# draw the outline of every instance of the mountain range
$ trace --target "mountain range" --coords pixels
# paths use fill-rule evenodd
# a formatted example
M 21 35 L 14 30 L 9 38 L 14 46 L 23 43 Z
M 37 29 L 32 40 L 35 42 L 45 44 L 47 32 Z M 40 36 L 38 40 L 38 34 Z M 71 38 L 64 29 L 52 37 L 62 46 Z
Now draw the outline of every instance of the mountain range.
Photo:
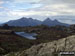
M 21 26 L 19 27 L 28 26 L 35 26 L 40 25 L 53 26 L 60 25 L 65 26 L 69 26 L 69 24 L 62 23 L 55 19 L 56 20 L 50 20 L 52 19 L 48 18 L 43 21 L 41 21 L 36 19 L 21 17 L 23 18 L 21 18 L 17 20 L 11 20 L 3 24 L 8 24 L 10 26 Z

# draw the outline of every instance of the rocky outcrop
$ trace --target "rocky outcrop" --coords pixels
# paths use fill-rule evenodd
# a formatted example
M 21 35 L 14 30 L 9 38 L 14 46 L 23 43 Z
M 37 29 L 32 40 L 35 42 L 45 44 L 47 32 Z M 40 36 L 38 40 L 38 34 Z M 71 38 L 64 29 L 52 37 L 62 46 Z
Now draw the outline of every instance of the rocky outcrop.
M 70 36 L 66 38 L 61 39 L 56 41 L 46 43 L 42 43 L 38 45 L 35 45 L 28 49 L 18 53 L 17 52 L 15 56 L 55 56 L 53 55 L 60 51 L 75 51 L 75 35 L 71 35 L 73 36 Z M 8 54 L 8 56 L 9 56 L 9 55 Z

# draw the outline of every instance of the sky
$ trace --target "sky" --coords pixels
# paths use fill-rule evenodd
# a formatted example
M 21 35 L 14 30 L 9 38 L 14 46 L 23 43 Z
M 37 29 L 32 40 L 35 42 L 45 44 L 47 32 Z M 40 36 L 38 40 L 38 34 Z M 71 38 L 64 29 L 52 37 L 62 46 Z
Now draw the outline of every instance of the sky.
M 49 18 L 53 20 L 56 19 L 64 23 L 73 24 L 75 24 L 75 0 L 0 0 L 0 23 L 6 22 L 10 20 L 14 20 L 18 19 L 22 17 L 31 17 L 35 19 L 42 20 L 43 20 L 49 17 Z

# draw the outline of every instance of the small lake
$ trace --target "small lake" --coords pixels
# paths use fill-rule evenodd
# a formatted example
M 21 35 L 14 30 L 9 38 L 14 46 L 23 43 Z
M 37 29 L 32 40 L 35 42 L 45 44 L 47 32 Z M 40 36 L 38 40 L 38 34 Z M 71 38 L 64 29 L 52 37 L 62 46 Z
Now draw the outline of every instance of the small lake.
M 37 35 L 36 33 L 32 33 L 20 32 L 15 32 L 16 34 L 29 39 L 36 39 L 36 37 L 33 37 Z

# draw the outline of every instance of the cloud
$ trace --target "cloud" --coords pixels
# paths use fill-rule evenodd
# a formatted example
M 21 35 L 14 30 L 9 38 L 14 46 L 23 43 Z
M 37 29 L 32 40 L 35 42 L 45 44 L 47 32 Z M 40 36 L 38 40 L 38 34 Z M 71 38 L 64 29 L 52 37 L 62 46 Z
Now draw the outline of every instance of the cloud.
M 40 3 L 47 4 L 75 4 L 75 0 L 40 0 L 39 4 Z
M 5 7 L 0 6 L 0 9 Z
M 14 3 L 35 3 L 41 1 L 39 0 L 13 0 Z
M 5 2 L 1 0 L 0 0 L 0 4 L 3 4 Z
M 75 15 L 75 8 L 71 8 L 67 5 L 63 4 L 56 4 L 52 5 L 46 5 L 41 7 L 30 9 L 31 10 L 36 11 L 36 12 L 40 11 L 40 13 L 45 12 L 47 13 L 44 13 L 48 15 L 48 13 L 50 17 L 51 15 L 50 13 L 55 13 L 54 14 L 54 16 L 59 15 Z M 52 15 L 53 16 L 53 14 Z
M 10 10 L 9 15 L 20 16 L 29 16 L 33 15 L 37 15 L 41 16 L 39 15 L 44 16 L 46 16 L 53 15 L 51 16 L 56 15 L 58 14 L 55 12 L 43 11 L 36 11 L 38 12 L 34 11 L 11 11 Z
M 0 19 L 2 17 L 6 19 L 7 17 L 10 21 L 10 17 L 11 19 L 14 18 L 18 18 L 23 16 L 30 17 L 30 16 L 35 18 L 39 18 L 39 19 L 43 20 L 44 16 L 45 18 L 48 17 L 52 17 L 56 18 L 53 16 L 67 16 L 65 17 L 70 16 L 75 16 L 75 0 L 0 0 L 0 13 L 1 11 L 0 15 Z M 72 23 L 72 21 L 74 18 L 71 20 L 71 19 L 67 21 L 66 19 L 67 23 L 70 23 L 68 22 Z M 60 21 L 61 19 L 63 23 L 65 19 L 63 19 L 63 21 L 61 18 L 59 19 Z

